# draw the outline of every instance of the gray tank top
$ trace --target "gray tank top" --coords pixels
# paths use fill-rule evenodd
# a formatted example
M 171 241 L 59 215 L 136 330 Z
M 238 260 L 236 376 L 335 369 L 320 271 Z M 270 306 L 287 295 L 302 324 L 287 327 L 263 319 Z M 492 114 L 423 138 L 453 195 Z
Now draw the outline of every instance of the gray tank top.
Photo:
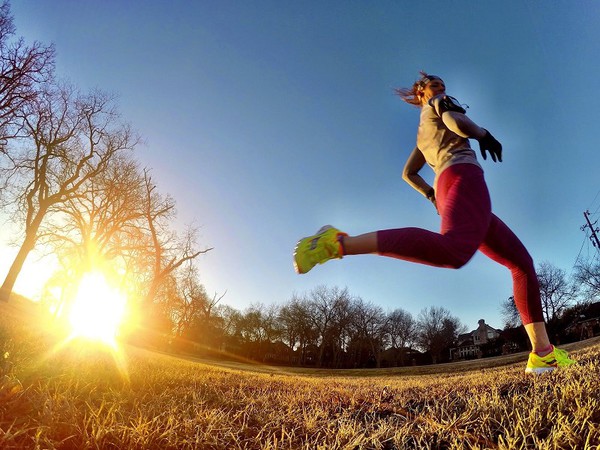
M 427 104 L 422 107 L 417 135 L 417 147 L 422 153 L 427 163 L 433 170 L 436 176 L 436 182 L 443 170 L 453 165 L 465 163 L 481 166 L 478 162 L 474 151 L 471 147 L 468 139 L 460 136 L 447 128 L 432 106 Z

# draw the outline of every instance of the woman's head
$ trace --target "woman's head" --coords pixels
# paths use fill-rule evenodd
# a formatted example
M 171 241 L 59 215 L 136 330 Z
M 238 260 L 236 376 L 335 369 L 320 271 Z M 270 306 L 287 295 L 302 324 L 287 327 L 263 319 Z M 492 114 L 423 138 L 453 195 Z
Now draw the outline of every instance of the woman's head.
M 410 104 L 420 107 L 436 95 L 445 93 L 445 85 L 443 81 L 440 77 L 421 71 L 421 75 L 420 79 L 416 81 L 410 89 L 406 88 L 399 88 L 395 89 L 395 93 L 400 96 L 402 100 Z

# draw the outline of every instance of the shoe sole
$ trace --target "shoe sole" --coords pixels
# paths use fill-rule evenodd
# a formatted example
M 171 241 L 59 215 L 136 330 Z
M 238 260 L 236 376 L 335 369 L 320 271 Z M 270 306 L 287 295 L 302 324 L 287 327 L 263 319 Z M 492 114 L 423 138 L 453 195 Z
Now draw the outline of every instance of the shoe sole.
M 299 246 L 302 241 L 301 239 L 297 244 L 294 250 L 294 255 L 293 261 L 294 269 L 297 274 L 303 274 L 306 273 L 301 271 L 296 259 L 297 251 Z
M 557 369 L 556 367 L 550 367 L 546 368 L 527 368 L 525 369 L 525 373 L 530 374 L 541 374 L 549 372 L 551 372 Z
M 308 239 L 312 239 L 315 237 L 313 236 L 309 236 L 311 237 L 306 237 L 299 240 L 296 245 L 294 250 L 293 261 L 294 268 L 297 274 L 303 274 L 307 273 L 310 269 L 306 271 L 302 271 L 299 265 L 296 257 L 297 257 L 298 250 L 301 246 L 303 242 L 304 242 Z

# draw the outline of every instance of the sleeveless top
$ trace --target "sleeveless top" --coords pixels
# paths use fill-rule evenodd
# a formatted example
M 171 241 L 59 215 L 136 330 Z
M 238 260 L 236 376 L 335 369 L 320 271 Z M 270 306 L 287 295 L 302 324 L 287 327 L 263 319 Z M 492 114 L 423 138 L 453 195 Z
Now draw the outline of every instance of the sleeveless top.
M 436 181 L 445 169 L 455 164 L 460 164 L 464 163 L 473 164 L 481 167 L 477 160 L 475 152 L 471 147 L 468 139 L 458 135 L 446 127 L 442 119 L 430 104 L 426 104 L 421 108 L 420 121 L 417 134 L 417 147 L 422 153 L 427 163 L 433 170 L 435 174 Z

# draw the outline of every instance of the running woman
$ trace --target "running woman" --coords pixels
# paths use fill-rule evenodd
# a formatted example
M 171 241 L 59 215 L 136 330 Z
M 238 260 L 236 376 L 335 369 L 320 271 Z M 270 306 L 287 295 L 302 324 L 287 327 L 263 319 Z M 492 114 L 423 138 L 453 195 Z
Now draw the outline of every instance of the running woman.
M 483 160 L 489 154 L 494 162 L 502 162 L 502 146 L 489 131 L 479 126 L 468 117 L 465 110 L 454 98 L 447 95 L 444 82 L 440 77 L 421 72 L 421 78 L 409 89 L 397 89 L 396 93 L 406 102 L 421 108 L 416 146 L 405 163 L 403 179 L 434 204 L 441 219 L 441 229 L 439 233 L 417 228 L 402 228 L 376 231 L 352 237 L 333 226 L 322 227 L 315 235 L 304 238 L 298 242 L 294 252 L 294 266 L 298 274 L 305 274 L 318 264 L 348 255 L 376 254 L 438 267 L 458 269 L 466 264 L 478 250 L 493 260 L 507 267 L 512 272 L 514 300 L 532 347 L 525 373 L 542 373 L 575 363 L 566 352 L 553 346 L 549 341 L 542 313 L 539 285 L 532 258 L 517 236 L 492 212 L 490 199 L 482 168 L 468 139 L 477 139 Z M 435 173 L 434 186 L 430 186 L 418 173 L 427 163 Z

